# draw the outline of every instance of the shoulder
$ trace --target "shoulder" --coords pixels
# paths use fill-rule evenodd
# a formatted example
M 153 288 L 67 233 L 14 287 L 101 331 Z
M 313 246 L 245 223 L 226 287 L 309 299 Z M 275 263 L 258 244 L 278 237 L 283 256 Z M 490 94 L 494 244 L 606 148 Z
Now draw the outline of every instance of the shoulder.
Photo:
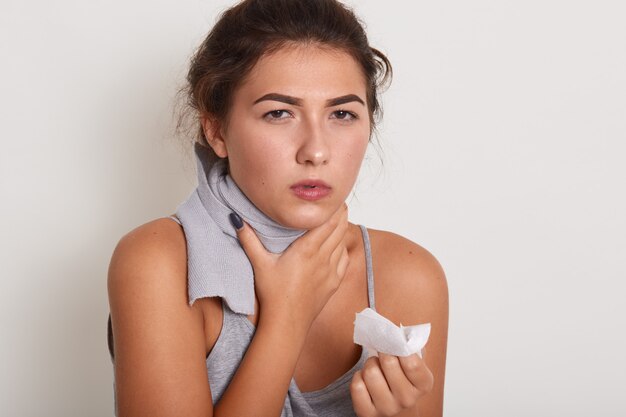
M 133 289 L 144 291 L 156 291 L 165 287 L 174 288 L 186 286 L 186 243 L 182 227 L 172 220 L 165 218 L 160 218 L 139 226 L 122 236 L 114 249 L 109 267 L 108 284 L 110 292 L 120 289 L 126 292 Z
M 171 219 L 167 218 L 159 218 L 141 225 L 128 232 L 121 237 L 114 251 L 114 256 L 135 251 L 139 249 L 143 250 L 148 249 L 148 256 L 151 250 L 164 250 L 180 248 L 184 249 L 185 240 L 183 231 L 181 226 Z M 141 252 L 136 255 L 142 255 Z
M 402 324 L 409 325 L 433 320 L 433 315 L 447 315 L 448 307 L 448 290 L 446 277 L 442 266 L 432 253 L 418 244 L 393 232 L 369 229 L 372 251 L 377 301 L 377 308 L 394 322 L 402 321 Z
M 113 321 L 121 316 L 132 317 L 155 317 L 164 310 L 176 311 L 183 315 L 189 314 L 187 298 L 187 265 L 186 242 L 182 227 L 171 219 L 160 218 L 141 225 L 122 236 L 114 249 L 109 266 L 107 283 L 112 317 Z M 147 325 L 153 320 L 140 320 Z

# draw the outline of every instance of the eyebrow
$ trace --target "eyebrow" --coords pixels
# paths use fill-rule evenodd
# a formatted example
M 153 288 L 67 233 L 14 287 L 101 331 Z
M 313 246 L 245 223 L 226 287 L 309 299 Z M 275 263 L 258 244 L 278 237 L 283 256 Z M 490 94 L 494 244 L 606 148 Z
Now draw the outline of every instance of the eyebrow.
M 339 105 L 351 102 L 358 102 L 363 105 L 365 105 L 365 102 L 358 96 L 354 94 L 350 94 L 346 95 L 331 99 L 327 100 L 327 107 L 330 107 Z
M 257 99 L 253 104 L 256 104 L 263 101 L 276 101 L 281 102 L 292 105 L 298 106 L 302 106 L 302 99 L 282 94 L 274 93 L 269 93 Z M 331 107 L 352 102 L 358 102 L 365 106 L 365 102 L 358 96 L 353 94 L 346 95 L 330 99 L 326 101 L 326 107 Z

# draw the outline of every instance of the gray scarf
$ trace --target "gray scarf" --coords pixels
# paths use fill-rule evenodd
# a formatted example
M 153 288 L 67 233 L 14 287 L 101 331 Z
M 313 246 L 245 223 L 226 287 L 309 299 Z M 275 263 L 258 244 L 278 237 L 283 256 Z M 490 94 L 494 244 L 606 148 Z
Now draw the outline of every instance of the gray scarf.
M 229 219 L 229 214 L 235 212 L 252 227 L 268 251 L 275 253 L 281 253 L 296 239 L 306 231 L 283 227 L 256 208 L 239 188 L 228 173 L 226 161 L 221 159 L 215 161 L 206 147 L 196 143 L 194 147 L 197 165 L 198 185 L 189 198 L 177 207 L 176 214 L 183 226 L 187 244 L 188 268 L 188 297 L 190 306 L 199 298 L 217 296 L 222 297 L 232 311 L 243 314 L 254 314 L 254 278 L 252 266 L 238 241 L 236 232 Z

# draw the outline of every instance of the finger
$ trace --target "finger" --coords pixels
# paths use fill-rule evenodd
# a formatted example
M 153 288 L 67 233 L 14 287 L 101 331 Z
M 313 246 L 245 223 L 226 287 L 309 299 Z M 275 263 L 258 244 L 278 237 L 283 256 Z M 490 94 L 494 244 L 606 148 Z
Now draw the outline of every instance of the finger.
M 347 250 L 344 245 L 339 245 L 331 255 L 330 260 L 330 271 L 335 273 L 335 279 L 332 280 L 332 284 L 335 285 L 335 288 L 338 288 L 340 284 L 346 273 L 349 262 L 349 258 Z
M 342 211 L 337 223 L 335 227 L 322 243 L 320 247 L 320 252 L 327 253 L 332 251 L 341 244 L 344 239 L 349 227 L 348 218 L 348 213 L 347 209 Z
M 354 410 L 357 415 L 361 417 L 374 416 L 376 415 L 376 410 L 362 377 L 362 371 L 359 370 L 354 373 L 350 387 L 350 393 Z
M 324 254 L 321 247 L 318 252 L 324 257 L 328 258 L 331 265 L 336 266 L 341 259 L 342 256 L 346 247 L 343 241 L 339 241 L 335 248 L 334 246 L 328 255 Z
M 379 353 L 379 361 L 384 375 L 394 397 L 402 408 L 409 408 L 414 406 L 419 396 L 418 388 L 408 379 L 403 370 L 398 357 L 382 353 Z
M 236 230 L 239 242 L 253 265 L 257 262 L 262 262 L 265 257 L 269 254 L 257 236 L 254 230 L 235 213 L 231 213 L 230 218 L 231 222 Z
M 416 353 L 405 357 L 399 357 L 399 361 L 403 370 L 403 371 L 411 383 L 422 393 L 430 392 L 433 386 L 434 378 L 432 373 L 423 360 Z
M 342 255 L 338 263 L 337 268 L 337 273 L 339 277 L 343 277 L 347 271 L 350 261 L 347 250 L 344 246 L 343 250 Z
M 335 229 L 339 223 L 345 211 L 347 211 L 347 206 L 344 202 L 327 221 L 316 227 L 306 232 L 304 236 L 296 241 L 297 242 L 305 243 L 307 242 L 316 248 L 319 248 L 322 244 Z
M 364 381 L 366 385 L 371 398 L 377 410 L 385 415 L 393 415 L 397 413 L 401 410 L 398 402 L 396 402 L 386 380 L 377 357 L 372 357 L 365 361 L 362 373 Z

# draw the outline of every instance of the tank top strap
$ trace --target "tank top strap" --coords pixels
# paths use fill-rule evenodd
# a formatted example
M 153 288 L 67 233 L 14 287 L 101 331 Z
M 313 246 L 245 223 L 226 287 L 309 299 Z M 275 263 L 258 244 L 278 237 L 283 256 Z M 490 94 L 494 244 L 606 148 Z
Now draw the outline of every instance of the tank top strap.
M 363 239 L 365 256 L 366 260 L 367 283 L 368 291 L 368 301 L 370 309 L 376 310 L 375 305 L 374 280 L 372 261 L 371 246 L 369 236 L 367 229 L 364 225 L 359 225 L 362 235 Z

